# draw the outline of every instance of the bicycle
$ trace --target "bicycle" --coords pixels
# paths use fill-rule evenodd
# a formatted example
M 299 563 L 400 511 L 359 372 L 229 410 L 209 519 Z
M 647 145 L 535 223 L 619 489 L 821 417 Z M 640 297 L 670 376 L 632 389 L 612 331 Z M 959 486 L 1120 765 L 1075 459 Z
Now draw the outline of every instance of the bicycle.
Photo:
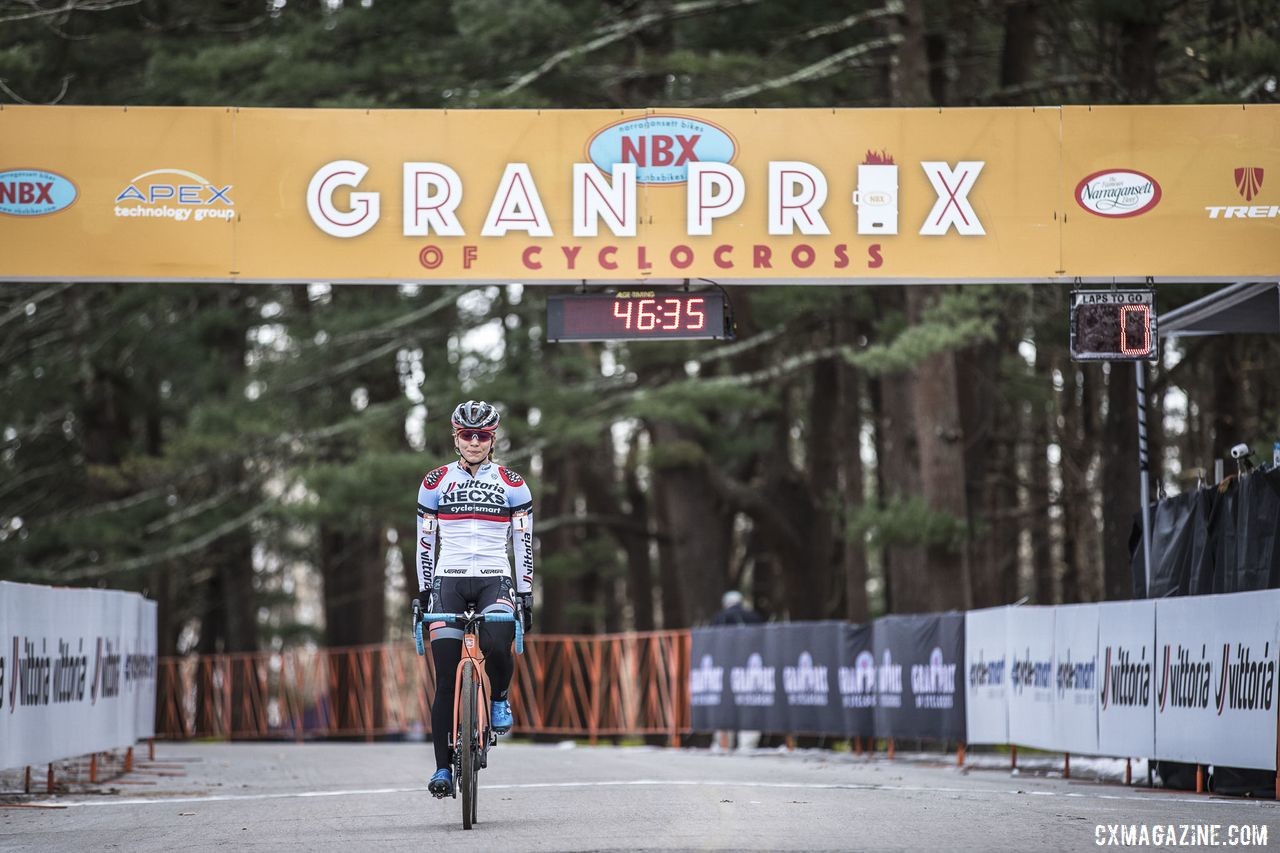
M 487 767 L 488 749 L 497 744 L 497 735 L 490 727 L 489 685 L 479 644 L 478 627 L 485 622 L 515 622 L 515 652 L 520 655 L 523 651 L 523 621 L 520 613 L 476 612 L 472 603 L 464 613 L 422 613 L 420 602 L 414 601 L 413 608 L 416 652 L 422 657 L 427 653 L 422 631 L 424 622 L 442 622 L 460 624 L 464 632 L 461 659 L 455 676 L 453 718 L 453 729 L 450 735 L 450 746 L 453 752 L 454 776 L 455 783 L 453 797 L 457 798 L 458 787 L 462 789 L 463 829 L 469 831 L 477 821 L 478 771 Z M 437 672 L 437 690 L 442 689 Z

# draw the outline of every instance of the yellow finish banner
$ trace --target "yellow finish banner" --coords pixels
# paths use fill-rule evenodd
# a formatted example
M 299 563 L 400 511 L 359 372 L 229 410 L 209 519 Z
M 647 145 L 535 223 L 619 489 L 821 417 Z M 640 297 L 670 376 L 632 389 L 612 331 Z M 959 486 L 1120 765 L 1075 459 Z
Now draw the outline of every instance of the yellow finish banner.
M 828 110 L 434 111 L 19 106 L 0 109 L 0 280 L 434 282 L 674 281 L 703 278 L 725 283 L 1110 280 L 1231 280 L 1280 277 L 1280 106 Z

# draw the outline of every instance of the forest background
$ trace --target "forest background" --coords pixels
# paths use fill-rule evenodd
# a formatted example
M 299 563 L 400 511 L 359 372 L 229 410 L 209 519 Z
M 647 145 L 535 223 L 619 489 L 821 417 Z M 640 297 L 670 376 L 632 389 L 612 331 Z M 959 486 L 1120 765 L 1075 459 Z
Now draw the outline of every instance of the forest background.
M 532 482 L 539 547 L 538 630 L 595 633 L 704 623 L 733 587 L 771 619 L 849 619 L 1030 601 L 1044 604 L 1131 598 L 1130 538 L 1139 501 L 1135 375 L 1129 364 L 1073 364 L 1067 350 L 1068 285 L 732 287 L 738 342 L 548 344 L 543 332 L 546 287 L 56 284 L 0 285 L 0 580 L 137 589 L 159 602 L 159 654 L 362 644 L 403 637 L 413 590 L 414 500 L 424 472 L 453 458 L 447 416 L 460 399 L 495 401 L 505 414 L 497 455 Z M 408 108 L 843 107 L 1276 102 L 1280 61 L 1280 5 L 1274 0 L 845 0 L 422 0 L 308 0 L 0 0 L 0 103 Z M 1148 373 L 1155 488 L 1187 491 L 1238 441 L 1267 449 L 1280 434 L 1280 342 L 1232 337 L 1178 341 Z M 1209 292 L 1208 286 L 1158 285 L 1163 312 Z

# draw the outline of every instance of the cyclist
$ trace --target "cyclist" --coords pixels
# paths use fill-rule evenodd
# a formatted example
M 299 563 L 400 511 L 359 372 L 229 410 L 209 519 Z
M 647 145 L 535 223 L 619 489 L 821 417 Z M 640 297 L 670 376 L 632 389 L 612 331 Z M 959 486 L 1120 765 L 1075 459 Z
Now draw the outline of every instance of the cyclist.
M 425 613 L 459 613 L 472 601 L 480 612 L 513 612 L 519 600 L 526 632 L 531 628 L 534 561 L 532 499 L 530 488 L 516 471 L 495 464 L 494 446 L 500 415 L 488 402 L 470 400 L 457 406 L 450 418 L 458 461 L 429 472 L 419 488 L 417 518 L 419 601 Z M 450 623 L 432 621 L 426 617 L 436 676 L 436 693 L 432 709 L 433 742 L 437 768 L 427 788 L 438 799 L 453 793 L 452 765 L 449 735 L 453 723 L 454 679 L 460 661 L 463 631 Z M 481 624 L 478 634 L 491 689 L 491 722 L 495 732 L 508 733 L 513 723 L 508 692 L 514 668 L 512 650 L 514 623 Z M 506 543 L 512 539 L 517 568 L 513 587 Z

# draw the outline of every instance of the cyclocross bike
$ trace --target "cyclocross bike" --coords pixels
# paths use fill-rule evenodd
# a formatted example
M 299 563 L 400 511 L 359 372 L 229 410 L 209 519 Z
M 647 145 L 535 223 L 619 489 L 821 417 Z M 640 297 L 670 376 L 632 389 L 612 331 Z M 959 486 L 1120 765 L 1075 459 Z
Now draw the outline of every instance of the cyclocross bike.
M 464 633 L 461 658 L 455 678 L 453 716 L 453 727 L 449 738 L 453 756 L 454 798 L 461 787 L 462 795 L 463 829 L 470 830 L 477 820 L 478 771 L 487 767 L 488 749 L 497 744 L 497 734 L 490 727 L 489 684 L 479 643 L 478 626 L 485 622 L 515 622 L 515 650 L 517 654 L 523 653 L 523 622 L 520 613 L 476 612 L 471 604 L 464 613 L 422 613 L 419 602 L 413 601 L 415 648 L 420 656 L 425 656 L 424 621 L 460 624 Z M 437 673 L 437 690 L 443 689 Z

